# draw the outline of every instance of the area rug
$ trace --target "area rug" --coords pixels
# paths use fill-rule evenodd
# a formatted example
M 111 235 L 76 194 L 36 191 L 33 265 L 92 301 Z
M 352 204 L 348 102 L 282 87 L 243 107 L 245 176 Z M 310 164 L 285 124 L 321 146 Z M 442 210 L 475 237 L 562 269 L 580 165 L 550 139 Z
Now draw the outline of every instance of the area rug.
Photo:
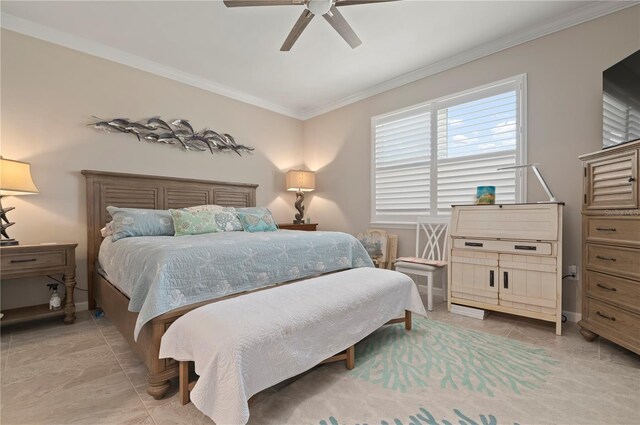
M 618 367 L 600 361 L 580 360 L 514 340 L 433 320 L 415 318 L 413 331 L 405 331 L 401 324 L 383 327 L 356 346 L 356 368 L 349 371 L 339 364 L 321 366 L 252 407 L 250 424 L 372 425 L 445 425 L 550 424 L 635 424 L 640 414 L 640 371 Z

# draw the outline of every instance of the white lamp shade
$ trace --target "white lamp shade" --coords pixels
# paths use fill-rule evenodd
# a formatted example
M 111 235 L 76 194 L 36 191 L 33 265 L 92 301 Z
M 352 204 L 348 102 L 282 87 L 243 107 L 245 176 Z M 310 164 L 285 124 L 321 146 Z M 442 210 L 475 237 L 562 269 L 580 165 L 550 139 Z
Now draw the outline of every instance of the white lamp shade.
M 315 172 L 310 171 L 296 170 L 289 170 L 286 175 L 286 187 L 288 191 L 296 191 L 309 192 L 315 190 Z
M 6 196 L 21 195 L 39 193 L 39 192 L 31 177 L 30 170 L 30 164 L 28 163 L 1 158 L 0 161 L 0 196 Z

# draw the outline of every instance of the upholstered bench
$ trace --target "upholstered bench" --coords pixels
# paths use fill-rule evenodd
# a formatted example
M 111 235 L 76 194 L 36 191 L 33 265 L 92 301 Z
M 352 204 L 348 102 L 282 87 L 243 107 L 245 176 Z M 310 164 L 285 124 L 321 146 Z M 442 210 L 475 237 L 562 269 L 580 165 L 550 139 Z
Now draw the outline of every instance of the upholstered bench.
M 272 288 L 209 304 L 191 311 L 174 322 L 161 339 L 160 358 L 171 358 L 180 361 L 180 387 L 182 403 L 187 403 L 191 399 L 197 408 L 218 423 L 246 423 L 249 417 L 248 401 L 251 396 L 284 380 L 297 375 L 323 362 L 345 360 L 348 368 L 354 367 L 354 345 L 384 324 L 404 322 L 406 329 L 411 330 L 411 312 L 427 315 L 413 280 L 405 275 L 391 270 L 368 268 L 359 268 L 325 275 Z M 195 364 L 195 371 L 199 378 L 195 385 L 188 383 L 188 364 L 192 360 Z

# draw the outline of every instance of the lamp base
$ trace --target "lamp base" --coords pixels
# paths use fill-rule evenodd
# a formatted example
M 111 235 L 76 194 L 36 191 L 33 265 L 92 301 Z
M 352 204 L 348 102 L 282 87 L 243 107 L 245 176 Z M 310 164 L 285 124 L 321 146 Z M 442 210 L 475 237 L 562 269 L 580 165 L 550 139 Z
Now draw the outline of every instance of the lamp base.
M 301 191 L 297 191 L 296 194 L 296 198 L 295 207 L 298 212 L 299 213 L 295 214 L 295 218 L 293 221 L 294 224 L 303 224 L 304 222 L 304 207 L 302 204 L 304 200 L 304 193 Z
M 18 241 L 14 239 L 1 239 L 0 242 L 0 246 L 12 246 L 19 245 L 19 241 Z

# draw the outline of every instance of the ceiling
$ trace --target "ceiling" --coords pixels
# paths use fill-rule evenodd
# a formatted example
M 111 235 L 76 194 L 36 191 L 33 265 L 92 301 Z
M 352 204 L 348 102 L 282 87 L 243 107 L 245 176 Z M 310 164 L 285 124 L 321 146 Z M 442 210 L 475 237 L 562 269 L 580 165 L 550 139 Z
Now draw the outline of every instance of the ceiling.
M 295 117 L 304 119 L 528 40 L 627 7 L 635 2 L 551 1 L 405 1 L 342 7 L 341 11 L 364 43 L 353 51 L 323 19 L 314 19 L 289 53 L 278 50 L 304 6 L 249 7 L 229 9 L 220 1 L 78 1 L 64 2 L 4 1 L 0 2 L 2 27 L 40 38 L 174 79 Z

